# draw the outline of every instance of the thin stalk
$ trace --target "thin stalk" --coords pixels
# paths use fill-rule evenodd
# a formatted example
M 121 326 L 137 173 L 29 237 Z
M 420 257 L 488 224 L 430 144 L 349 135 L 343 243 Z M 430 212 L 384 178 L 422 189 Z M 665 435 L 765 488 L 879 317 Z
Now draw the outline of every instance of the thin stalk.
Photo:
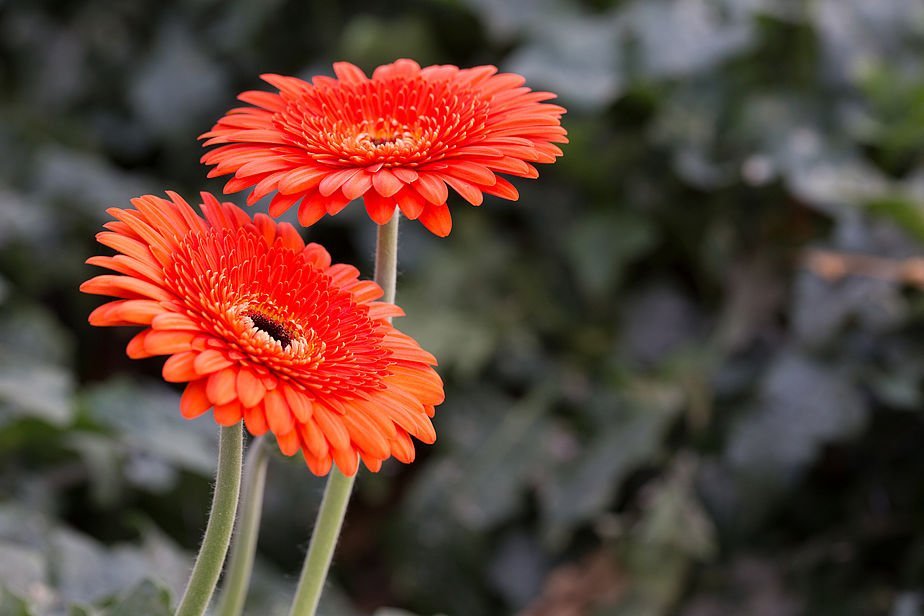
M 185 591 L 176 610 L 176 616 L 201 616 L 205 611 L 213 594 L 223 566 L 232 534 L 239 496 L 242 466 L 242 422 L 221 428 L 217 471 L 211 511 L 202 544 Z
M 289 616 L 315 616 L 347 508 L 355 477 L 346 477 L 335 466 L 330 473 L 307 554 Z M 397 247 L 399 215 L 397 211 L 390 221 L 378 228 L 375 262 L 375 280 L 384 290 L 382 301 L 393 303 L 395 298 L 397 263 Z
M 254 440 L 249 448 L 245 465 L 240 511 L 230 556 L 230 560 L 216 612 L 217 616 L 239 616 L 243 610 L 252 571 L 261 517 L 266 475 L 269 458 L 269 449 L 263 437 Z

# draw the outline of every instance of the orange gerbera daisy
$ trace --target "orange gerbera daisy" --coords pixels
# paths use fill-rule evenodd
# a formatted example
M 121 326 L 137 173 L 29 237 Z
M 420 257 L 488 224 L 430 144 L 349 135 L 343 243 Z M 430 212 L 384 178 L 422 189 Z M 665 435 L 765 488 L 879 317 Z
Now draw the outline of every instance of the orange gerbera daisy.
M 568 142 L 560 120 L 565 108 L 542 102 L 555 97 L 552 93 L 530 91 L 521 75 L 500 73 L 492 65 L 463 69 L 449 65 L 422 67 L 412 60 L 404 59 L 376 68 L 370 80 L 357 66 L 344 62 L 333 64 L 337 78 L 318 76 L 309 83 L 296 78 L 269 74 L 262 77 L 280 92 L 248 91 L 238 97 L 253 106 L 233 109 L 203 136 L 206 146 L 221 145 L 203 156 L 202 162 L 215 166 L 209 177 L 234 174 L 223 190 L 230 194 L 253 186 L 248 205 L 277 190 L 268 210 L 275 217 L 299 202 L 298 217 L 302 225 L 310 226 L 326 214 L 336 214 L 352 200 L 363 197 L 368 215 L 380 225 L 390 220 L 397 206 L 409 219 L 418 219 L 437 236 L 447 236 L 451 228 L 447 184 L 473 205 L 481 205 L 484 192 L 514 201 L 519 197 L 514 186 L 496 173 L 532 178 L 539 174 L 531 163 L 550 163 L 563 153 L 555 144 Z
M 203 192 L 202 218 L 180 196 L 169 192 L 170 201 L 150 195 L 132 200 L 135 209 L 109 209 L 114 218 L 97 237 L 99 242 L 118 251 L 116 256 L 93 256 L 87 262 L 118 272 L 93 278 L 80 286 L 83 292 L 122 298 L 94 309 L 88 320 L 98 326 L 139 325 L 146 327 L 128 343 L 127 352 L 132 359 L 169 354 L 162 373 L 167 381 L 187 384 L 179 406 L 183 417 L 194 418 L 212 408 L 216 422 L 226 427 L 242 420 L 254 436 L 271 430 L 284 454 L 292 455 L 300 450 L 312 472 L 326 475 L 334 462 L 347 476 L 356 473 L 359 458 L 375 472 L 390 455 L 409 464 L 415 454 L 410 435 L 430 444 L 436 437 L 430 418 L 443 399 L 442 382 L 432 367 L 436 359 L 391 325 L 390 318 L 404 314 L 396 305 L 376 301 L 384 292 L 375 282 L 359 280 L 356 268 L 343 264 L 332 265 L 330 256 L 320 244 L 305 244 L 294 227 L 259 214 L 253 220 L 241 209 Z

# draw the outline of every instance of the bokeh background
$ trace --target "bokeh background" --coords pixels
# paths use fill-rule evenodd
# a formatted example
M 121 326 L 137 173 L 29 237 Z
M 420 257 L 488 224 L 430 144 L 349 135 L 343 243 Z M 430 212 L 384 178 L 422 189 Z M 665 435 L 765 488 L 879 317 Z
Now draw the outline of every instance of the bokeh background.
M 217 440 L 213 422 L 180 420 L 175 389 L 159 381 L 160 359 L 131 362 L 124 355 L 128 329 L 90 330 L 85 317 L 100 299 L 77 294 L 107 208 L 144 193 L 220 191 L 221 180 L 206 180 L 197 139 L 263 71 L 311 77 L 343 58 L 367 69 L 405 55 L 427 63 L 492 64 L 527 75 L 531 86 L 559 92 L 571 141 L 557 165 L 542 167 L 540 180 L 516 182 L 523 198 L 515 205 L 489 198 L 480 210 L 452 200 L 456 228 L 444 241 L 409 223 L 402 228 L 399 300 L 409 315 L 398 324 L 439 357 L 448 395 L 437 416 L 438 442 L 407 467 L 393 463 L 361 477 L 338 553 L 324 615 L 354 616 L 391 606 L 417 615 L 624 616 L 924 615 L 924 339 L 924 5 L 918 0 L 446 0 L 427 2 L 250 0 L 0 1 L 0 477 L 0 615 L 161 615 L 182 588 L 205 522 Z M 277 457 L 270 466 L 257 574 L 247 614 L 285 615 L 323 486 L 300 462 Z M 370 276 L 374 231 L 359 206 L 304 232 Z

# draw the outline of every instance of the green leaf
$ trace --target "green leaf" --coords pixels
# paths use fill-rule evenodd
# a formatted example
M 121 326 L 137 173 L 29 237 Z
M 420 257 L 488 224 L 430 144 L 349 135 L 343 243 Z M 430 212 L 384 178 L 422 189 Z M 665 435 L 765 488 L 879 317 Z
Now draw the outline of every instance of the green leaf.
M 618 284 L 625 266 L 640 256 L 654 244 L 655 236 L 651 223 L 640 216 L 622 212 L 607 212 L 587 215 L 581 218 L 567 236 L 566 250 L 578 282 L 590 296 L 601 296 Z
M 84 405 L 92 419 L 115 430 L 130 458 L 129 462 L 136 465 L 145 463 L 144 457 L 154 458 L 196 473 L 209 476 L 213 473 L 217 452 L 217 431 L 210 416 L 194 421 L 184 420 L 179 412 L 179 394 L 161 383 L 139 383 L 126 379 L 116 379 L 93 387 L 84 394 Z M 149 465 L 136 470 L 141 485 L 156 489 L 163 489 L 162 467 L 152 469 Z
M 907 232 L 920 241 L 924 242 L 924 203 L 907 198 L 903 198 L 899 196 L 893 196 L 874 199 L 868 203 L 867 210 L 872 214 L 890 219 L 897 223 Z
M 633 533 L 633 539 L 641 544 L 642 549 L 671 548 L 696 559 L 706 559 L 714 555 L 717 546 L 714 528 L 695 493 L 694 481 L 696 464 L 693 459 L 685 455 L 678 455 L 677 460 L 665 478 L 654 485 L 647 491 L 642 520 Z
M 601 429 L 587 439 L 579 456 L 573 463 L 559 466 L 551 476 L 540 484 L 540 506 L 546 539 L 553 544 L 560 544 L 577 525 L 606 510 L 627 474 L 644 462 L 653 458 L 660 452 L 664 429 L 679 407 L 675 400 L 668 396 L 667 404 L 640 405 L 624 402 L 608 409 L 608 418 Z
M 154 529 L 145 529 L 142 546 L 123 544 L 107 547 L 97 542 L 90 537 L 61 526 L 50 533 L 49 555 L 56 587 L 64 600 L 74 603 L 93 604 L 108 600 L 147 579 L 156 579 L 175 591 L 182 588 L 189 565 L 188 557 L 180 553 L 176 546 Z
M 57 426 L 63 426 L 71 421 L 73 414 L 73 377 L 63 369 L 49 365 L 4 365 L 0 370 L 0 423 L 22 417 L 35 418 Z
M 449 509 L 454 518 L 470 529 L 485 529 L 510 516 L 523 502 L 524 489 L 544 456 L 540 447 L 524 447 L 523 443 L 539 443 L 548 429 L 548 423 L 543 416 L 549 405 L 549 392 L 540 389 L 528 398 L 512 404 L 501 414 L 483 417 L 476 421 L 479 437 L 468 439 L 438 463 L 427 468 L 415 485 L 409 504 L 413 515 L 429 518 L 434 511 Z M 506 399 L 491 397 L 469 401 L 475 408 L 489 401 L 492 408 L 504 408 Z M 473 407 L 470 416 L 477 412 Z
M 26 601 L 19 597 L 11 593 L 0 585 L 0 616 L 35 616 Z

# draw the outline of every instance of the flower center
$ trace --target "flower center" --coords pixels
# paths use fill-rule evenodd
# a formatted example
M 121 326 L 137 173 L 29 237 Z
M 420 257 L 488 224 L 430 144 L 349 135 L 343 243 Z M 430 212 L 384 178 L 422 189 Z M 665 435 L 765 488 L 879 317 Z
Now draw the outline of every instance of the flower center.
M 404 147 L 413 147 L 419 138 L 420 134 L 419 128 L 401 123 L 394 119 L 379 118 L 375 120 L 362 120 L 357 127 L 357 139 L 360 144 L 364 141 L 375 149 L 391 146 Z
M 288 348 L 292 339 L 291 335 L 285 326 L 277 321 L 265 315 L 255 311 L 251 311 L 242 315 L 249 318 L 253 324 L 253 327 L 263 332 L 276 341 L 280 343 L 281 347 L 284 349 Z

